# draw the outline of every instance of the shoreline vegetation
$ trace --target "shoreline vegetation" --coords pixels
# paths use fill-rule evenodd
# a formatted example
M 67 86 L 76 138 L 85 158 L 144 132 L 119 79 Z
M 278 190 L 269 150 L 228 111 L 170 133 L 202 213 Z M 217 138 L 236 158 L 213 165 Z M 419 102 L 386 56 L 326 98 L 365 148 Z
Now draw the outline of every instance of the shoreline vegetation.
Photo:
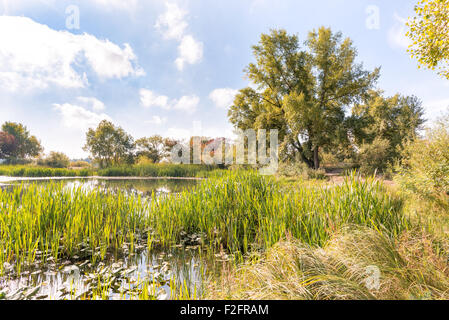
M 243 70 L 249 86 L 236 91 L 226 110 L 231 125 L 246 135 L 238 142 L 222 137 L 185 136 L 183 141 L 157 135 L 137 139 L 107 118 L 87 130 L 83 150 L 89 155 L 87 159 L 71 159 L 61 151 L 45 153 L 40 141 L 23 124 L 5 121 L 0 130 L 0 178 L 24 182 L 0 187 L 0 300 L 49 299 L 93 300 L 121 299 L 222 299 L 253 300 L 276 299 L 311 300 L 449 300 L 449 114 L 443 115 L 427 128 L 423 101 L 416 96 L 399 93 L 389 96 L 379 84 L 381 66 L 366 70 L 353 40 L 330 28 L 318 27 L 303 37 L 282 29 L 272 29 L 252 47 L 253 61 Z M 417 17 L 409 21 L 407 37 L 415 40 L 409 49 L 422 65 L 435 68 L 447 61 L 449 38 L 435 39 L 436 30 L 427 26 L 448 27 L 448 0 L 420 0 L 415 9 Z M 210 158 L 253 163 L 258 165 L 178 165 L 176 154 L 191 163 L 210 163 Z M 169 98 L 141 88 L 141 100 L 159 100 L 147 104 L 166 108 Z M 280 163 L 276 174 L 265 176 L 257 171 L 267 156 Z M 57 180 L 89 178 L 108 180 L 135 180 L 131 182 L 66 182 Z M 185 95 L 171 109 L 185 109 Z M 199 180 L 142 182 L 136 180 Z M 449 77 L 449 70 L 440 70 L 441 75 Z
M 207 165 L 189 165 L 167 164 L 145 164 L 143 165 L 133 165 L 107 168 L 103 169 L 84 168 L 82 169 L 73 169 L 53 168 L 40 166 L 26 165 L 0 165 L 0 176 L 31 178 L 70 177 L 77 177 L 81 178 L 88 177 L 112 177 L 110 178 L 121 177 L 150 178 L 200 178 L 208 175 L 211 171 L 219 169 L 217 166 Z
M 94 276 L 103 270 L 106 260 L 116 265 L 121 258 L 141 252 L 163 252 L 175 247 L 184 250 L 192 246 L 203 259 L 200 264 L 208 275 L 201 281 L 201 289 L 168 279 L 153 284 L 153 288 L 160 288 L 170 280 L 170 297 L 174 299 L 190 298 L 255 299 L 435 299 L 444 298 L 449 290 L 449 279 L 445 259 L 449 250 L 449 241 L 436 229 L 442 221 L 430 216 L 424 207 L 419 210 L 405 194 L 373 177 L 362 177 L 354 171 L 343 177 L 342 184 L 332 184 L 318 180 L 303 180 L 295 184 L 291 179 L 260 175 L 254 170 L 207 170 L 208 177 L 189 190 L 148 201 L 143 197 L 118 190 L 67 188 L 55 181 L 42 185 L 32 183 L 13 186 L 10 190 L 0 190 L 0 244 L 3 250 L 0 254 L 0 278 L 17 279 L 23 274 L 32 273 L 50 261 L 56 269 L 60 263 L 69 263 L 84 276 L 93 271 Z M 366 287 L 366 269 L 374 265 L 380 273 L 379 288 Z M 148 282 L 135 287 L 133 293 L 135 299 L 155 299 L 159 294 L 145 295 L 149 286 Z M 102 288 L 99 293 L 86 292 L 78 299 L 109 298 Z M 83 261 L 91 266 L 88 272 L 78 267 Z M 8 292 L 4 292 L 4 297 L 11 298 Z M 444 218 L 444 209 L 440 209 Z

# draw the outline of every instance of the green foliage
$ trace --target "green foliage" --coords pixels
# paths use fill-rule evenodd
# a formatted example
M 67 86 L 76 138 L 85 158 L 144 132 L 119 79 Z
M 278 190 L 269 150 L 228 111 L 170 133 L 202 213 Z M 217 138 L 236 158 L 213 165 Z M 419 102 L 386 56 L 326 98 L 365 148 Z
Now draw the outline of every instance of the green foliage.
M 139 158 L 144 157 L 151 160 L 153 163 L 157 163 L 169 156 L 169 152 L 174 145 L 176 145 L 176 141 L 166 138 L 165 139 L 158 135 L 156 135 L 151 137 L 138 139 L 135 143 L 136 151 L 136 156 Z
M 323 245 L 337 228 L 346 224 L 353 224 L 369 226 L 390 234 L 396 234 L 407 227 L 408 223 L 401 211 L 402 201 L 387 194 L 379 183 L 373 180 L 360 181 L 355 175 L 347 179 L 343 185 L 332 188 L 302 188 L 285 192 L 273 179 L 260 176 L 252 171 L 244 172 L 236 171 L 217 178 L 205 180 L 191 192 L 184 192 L 173 197 L 165 198 L 152 202 L 149 214 L 150 224 L 154 229 L 155 233 L 165 246 L 178 242 L 182 233 L 193 234 L 205 234 L 207 241 L 210 245 L 245 252 L 253 248 L 269 248 L 288 234 L 308 244 L 315 245 Z
M 382 158 L 378 155 L 371 152 L 371 154 L 375 159 L 369 160 L 366 155 L 359 155 L 359 158 L 365 163 L 372 161 L 372 165 L 367 165 L 373 169 L 377 168 L 381 170 L 392 164 L 401 157 L 401 151 L 408 142 L 415 139 L 424 122 L 423 117 L 424 113 L 421 101 L 417 98 L 413 96 L 404 97 L 398 94 L 392 97 L 383 97 L 381 92 L 371 90 L 364 104 L 358 104 L 353 107 L 352 114 L 350 121 L 356 143 L 365 153 L 377 149 L 382 154 Z
M 390 144 L 388 140 L 383 139 L 379 138 L 375 138 L 375 140 L 370 144 L 363 144 L 360 148 L 359 152 L 357 156 L 357 162 L 360 167 L 361 173 L 365 175 L 371 175 L 377 172 L 380 173 L 384 172 L 387 169 L 388 163 L 386 160 L 389 156 Z
M 8 146 L 8 151 L 2 155 L 12 164 L 16 159 L 24 159 L 30 157 L 37 157 L 43 150 L 42 146 L 36 137 L 31 135 L 30 134 L 26 127 L 21 124 L 12 122 L 6 122 L 2 125 L 1 129 L 3 133 L 3 138 L 1 143 L 0 148 L 5 149 L 5 139 L 8 144 L 13 144 Z M 15 138 L 11 142 L 11 136 Z
M 279 165 L 278 175 L 288 177 L 299 177 L 305 180 L 313 179 L 318 180 L 323 180 L 327 179 L 325 172 L 325 170 L 321 169 L 316 170 L 308 167 L 305 163 L 301 162 L 284 162 Z
M 33 178 L 38 177 L 84 177 L 91 176 L 95 173 L 91 170 L 87 169 L 74 170 L 62 168 L 52 168 L 33 166 L 3 165 L 0 168 L 0 175 L 6 176 L 19 177 L 29 177 Z
M 409 28 L 407 35 L 412 41 L 409 51 L 413 58 L 417 59 L 420 65 L 432 69 L 439 68 L 439 74 L 448 79 L 449 79 L 449 0 L 419 0 L 415 8 L 416 16 L 410 19 L 407 24 Z
M 53 168 L 68 168 L 70 164 L 70 159 L 64 153 L 56 152 L 51 152 L 47 158 L 39 160 L 38 163 L 39 165 L 46 166 Z
M 84 147 L 85 151 L 90 153 L 95 160 L 100 164 L 100 167 L 112 166 L 113 165 L 118 165 L 132 161 L 132 151 L 134 146 L 134 142 L 132 137 L 124 131 L 121 127 L 117 127 L 109 121 L 103 120 L 96 129 L 89 129 L 86 135 L 86 143 Z
M 342 33 L 334 33 L 329 29 L 323 27 L 310 33 L 304 50 L 300 49 L 297 36 L 289 36 L 285 30 L 273 30 L 270 35 L 262 34 L 259 45 L 253 47 L 256 64 L 251 63 L 246 70 L 246 76 L 256 85 L 258 89 L 249 88 L 241 89 L 228 113 L 231 122 L 237 129 L 279 129 L 283 155 L 291 157 L 298 154 L 309 167 L 320 168 L 319 153 L 320 148 L 328 149 L 341 144 L 349 145 L 346 123 L 345 107 L 359 100 L 374 84 L 378 77 L 379 71 L 370 72 L 363 70 L 363 65 L 355 63 L 356 51 L 350 39 L 343 39 Z
M 119 250 L 124 242 L 132 241 L 134 233 L 144 226 L 143 219 L 146 206 L 139 197 L 128 197 L 124 192 L 106 193 L 99 190 L 87 191 L 83 188 L 71 189 L 65 188 L 63 184 L 32 185 L 18 186 L 6 191 L 0 189 L 0 211 L 2 215 L 0 222 L 0 262 L 2 266 L 4 262 L 13 262 L 18 271 L 24 264 L 33 263 L 37 250 L 50 255 L 56 260 L 62 257 L 72 257 L 77 254 L 83 256 L 81 250 L 86 244 L 92 251 L 101 246 L 106 250 Z
M 143 164 L 138 164 L 131 166 L 109 167 L 98 171 L 98 176 L 115 177 L 127 177 L 131 176 L 140 177 L 196 177 L 199 172 L 209 171 L 217 168 L 215 166 L 199 165 L 191 165 L 169 164 L 159 164 L 145 163 Z
M 86 161 L 78 160 L 79 161 L 74 161 L 70 163 L 70 167 L 73 168 L 87 168 L 91 166 L 91 164 L 90 163 Z
M 433 128 L 428 130 L 425 139 L 415 141 L 409 144 L 404 151 L 404 159 L 401 164 L 397 169 L 399 173 L 396 178 L 403 188 L 422 196 L 431 197 L 449 196 L 449 115 L 440 119 Z

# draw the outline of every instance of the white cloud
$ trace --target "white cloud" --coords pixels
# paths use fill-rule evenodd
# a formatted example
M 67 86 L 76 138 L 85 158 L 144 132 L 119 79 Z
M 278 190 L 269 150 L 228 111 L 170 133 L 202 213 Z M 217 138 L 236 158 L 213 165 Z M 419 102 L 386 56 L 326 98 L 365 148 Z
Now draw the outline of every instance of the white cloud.
M 104 79 L 143 75 L 144 71 L 136 65 L 136 57 L 131 47 L 126 43 L 123 49 L 108 40 L 100 40 L 90 34 L 76 35 L 66 31 L 57 31 L 26 17 L 0 16 L 0 41 L 1 45 L 0 54 L 0 83 L 2 87 L 12 91 L 36 88 L 42 89 L 52 85 L 68 88 L 78 88 L 85 87 L 88 83 L 86 69 L 90 67 L 98 77 Z
M 89 128 L 95 127 L 103 120 L 113 121 L 108 115 L 103 113 L 99 114 L 88 110 L 78 105 L 66 103 L 64 104 L 53 104 L 54 108 L 60 113 L 64 125 L 69 128 L 77 129 L 85 131 Z
M 121 0 L 93 0 L 94 3 L 108 8 L 108 7 L 112 9 L 132 10 L 136 8 L 138 1 L 136 0 L 125 0 L 127 1 Z
M 151 120 L 146 121 L 146 123 L 156 125 L 162 125 L 166 123 L 168 119 L 166 117 L 162 117 L 162 118 L 158 116 L 152 116 Z
M 89 106 L 95 111 L 102 111 L 106 109 L 105 104 L 101 101 L 93 97 L 79 97 L 76 99 L 82 103 Z
M 209 96 L 209 97 L 214 103 L 216 107 L 220 108 L 225 109 L 229 108 L 233 104 L 235 97 L 238 93 L 238 90 L 233 89 L 229 88 L 219 88 L 221 89 L 216 89 L 211 92 Z
M 180 97 L 182 98 L 176 101 L 175 99 L 173 106 L 173 109 L 177 110 L 181 110 L 190 113 L 194 113 L 200 101 L 200 98 L 194 95 L 190 95 L 192 96 L 186 96 Z
M 181 40 L 185 30 L 189 26 L 185 19 L 188 12 L 178 7 L 178 5 L 173 3 L 166 3 L 166 12 L 159 16 L 155 25 L 156 29 L 160 31 L 166 39 L 174 39 Z
M 185 32 L 188 27 L 186 19 L 188 12 L 182 9 L 175 3 L 166 3 L 166 11 L 158 17 L 155 27 L 157 29 L 162 33 L 165 39 L 174 39 L 179 42 L 178 51 L 178 58 L 174 61 L 179 71 L 183 71 L 185 64 L 196 64 L 202 61 L 203 53 L 203 43 L 197 40 L 191 35 Z
M 168 97 L 166 96 L 158 95 L 152 91 L 150 90 L 145 89 L 141 89 L 140 92 L 140 98 L 141 104 L 145 107 L 159 107 L 164 109 L 168 109 L 170 108 L 168 104 Z
M 203 43 L 194 39 L 191 35 L 188 35 L 183 37 L 181 42 L 178 48 L 179 57 L 175 61 L 178 70 L 183 71 L 185 63 L 191 64 L 195 64 L 201 62 L 203 55 Z
M 407 49 L 411 43 L 410 39 L 406 37 L 407 28 L 406 25 L 407 19 L 400 17 L 396 12 L 394 15 L 395 23 L 390 29 L 388 33 L 388 41 L 390 45 L 394 48 Z
M 434 120 L 449 112 L 449 98 L 447 99 L 431 100 L 431 101 L 423 103 L 423 107 L 425 108 L 426 117 L 431 120 Z
M 179 99 L 170 99 L 166 96 L 160 95 L 150 90 L 146 89 L 140 89 L 140 101 L 142 105 L 147 108 L 152 107 L 158 107 L 167 110 L 179 110 L 184 111 L 188 113 L 193 113 L 195 112 L 200 101 L 200 98 L 194 95 L 184 96 Z

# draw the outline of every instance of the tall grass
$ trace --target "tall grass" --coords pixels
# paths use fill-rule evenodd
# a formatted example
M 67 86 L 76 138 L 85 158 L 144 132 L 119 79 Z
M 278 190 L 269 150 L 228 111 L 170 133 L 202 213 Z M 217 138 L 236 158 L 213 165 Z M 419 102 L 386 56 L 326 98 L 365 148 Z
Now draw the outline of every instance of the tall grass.
M 139 165 L 133 165 L 114 167 L 96 170 L 90 168 L 74 169 L 51 168 L 47 167 L 26 165 L 0 165 L 0 176 L 27 177 L 84 177 L 97 175 L 107 177 L 194 177 L 207 177 L 209 172 L 217 169 L 217 166 L 207 165 L 158 164 L 143 164 Z
M 8 190 L 0 190 L 0 274 L 3 270 L 3 266 L 5 262 L 14 264 L 18 273 L 22 266 L 33 263 L 37 255 L 41 255 L 44 261 L 51 256 L 56 260 L 62 257 L 84 256 L 88 255 L 93 261 L 103 259 L 108 251 L 118 252 L 125 242 L 133 242 L 139 233 L 143 232 L 144 224 L 144 214 L 146 206 L 140 197 L 134 196 L 128 196 L 122 192 L 106 193 L 100 190 L 88 191 L 80 187 L 75 189 L 64 188 L 62 184 L 51 183 L 44 186 L 32 185 L 14 187 Z
M 437 240 L 426 234 L 416 230 L 405 232 L 399 237 L 395 238 L 382 234 L 371 228 L 350 226 L 336 233 L 324 248 L 320 248 L 306 245 L 294 239 L 288 239 L 277 244 L 265 253 L 251 260 L 244 265 L 224 274 L 216 281 L 211 281 L 208 287 L 206 298 L 223 299 L 249 299 L 253 300 L 270 299 L 306 299 L 329 300 L 360 299 L 364 300 L 379 299 L 413 299 L 449 299 L 449 272 L 446 251 L 438 249 Z
M 152 201 L 143 200 L 137 196 L 118 191 L 113 193 L 95 189 L 89 191 L 80 187 L 75 189 L 64 188 L 62 184 L 35 185 L 21 186 L 0 192 L 0 269 L 4 262 L 14 263 L 18 269 L 25 264 L 33 262 L 37 253 L 49 254 L 55 258 L 85 255 L 86 250 L 91 252 L 91 259 L 103 260 L 109 252 L 118 253 L 125 243 L 132 250 L 140 239 L 145 238 L 149 247 L 166 247 L 184 242 L 187 236 L 213 249 L 225 249 L 231 252 L 245 253 L 254 250 L 269 248 L 288 235 L 310 245 L 325 245 L 331 235 L 343 225 L 352 224 L 367 226 L 388 234 L 397 235 L 409 226 L 401 211 L 401 200 L 388 195 L 379 183 L 370 179 L 362 181 L 355 176 L 349 177 L 342 186 L 330 188 L 303 188 L 286 192 L 271 178 L 259 176 L 256 172 L 232 172 L 203 181 L 193 189 L 179 194 L 157 198 L 153 195 Z
M 90 169 L 75 169 L 52 168 L 33 166 L 22 166 L 6 165 L 2 165 L 0 168 L 0 176 L 25 177 L 85 177 L 93 175 L 94 171 Z
M 149 225 L 153 227 L 157 238 L 166 245 L 179 241 L 183 232 L 190 234 L 202 234 L 210 245 L 221 246 L 232 251 L 246 252 L 251 249 L 266 248 L 270 247 L 288 235 L 312 245 L 324 245 L 332 233 L 344 224 L 355 224 L 367 226 L 393 234 L 397 234 L 408 227 L 408 221 L 401 212 L 402 200 L 386 193 L 381 184 L 373 179 L 362 181 L 354 175 L 346 179 L 344 185 L 331 188 L 302 188 L 298 190 L 284 191 L 272 178 L 262 177 L 253 172 L 231 172 L 226 175 L 204 181 L 192 192 L 184 192 L 175 197 L 171 197 L 152 202 L 149 213 Z
M 108 177 L 121 176 L 125 177 L 129 176 L 144 177 L 196 177 L 198 172 L 205 172 L 210 171 L 216 169 L 216 166 L 198 165 L 167 164 L 142 164 L 140 165 L 114 167 L 103 169 L 98 171 L 98 176 L 104 176 Z

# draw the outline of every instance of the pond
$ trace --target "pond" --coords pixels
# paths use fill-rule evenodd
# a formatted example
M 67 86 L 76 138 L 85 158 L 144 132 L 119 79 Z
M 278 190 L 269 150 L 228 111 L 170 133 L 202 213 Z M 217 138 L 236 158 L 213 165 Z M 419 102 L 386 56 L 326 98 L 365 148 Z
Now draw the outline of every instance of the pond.
M 196 298 L 201 295 L 202 287 L 202 281 L 206 271 L 202 250 L 198 244 L 193 240 L 165 251 L 148 251 L 144 241 L 136 247 L 136 251 L 124 249 L 128 254 L 97 263 L 93 263 L 91 256 L 82 257 L 77 256 L 70 260 L 63 260 L 55 261 L 51 258 L 44 263 L 36 262 L 34 266 L 21 271 L 19 276 L 12 265 L 7 263 L 3 265 L 4 274 L 0 279 L 0 298 L 13 299 L 124 299 L 167 299 L 181 297 Z M 44 184 L 54 180 L 59 181 L 69 188 L 77 187 L 90 188 L 118 189 L 148 197 L 181 192 L 193 188 L 199 181 L 194 179 L 114 179 L 95 178 L 81 179 L 52 179 L 48 178 L 20 179 L 0 177 L 0 183 L 6 183 L 8 187 L 23 183 L 27 184 L 31 183 Z M 38 257 L 44 253 L 37 252 Z

